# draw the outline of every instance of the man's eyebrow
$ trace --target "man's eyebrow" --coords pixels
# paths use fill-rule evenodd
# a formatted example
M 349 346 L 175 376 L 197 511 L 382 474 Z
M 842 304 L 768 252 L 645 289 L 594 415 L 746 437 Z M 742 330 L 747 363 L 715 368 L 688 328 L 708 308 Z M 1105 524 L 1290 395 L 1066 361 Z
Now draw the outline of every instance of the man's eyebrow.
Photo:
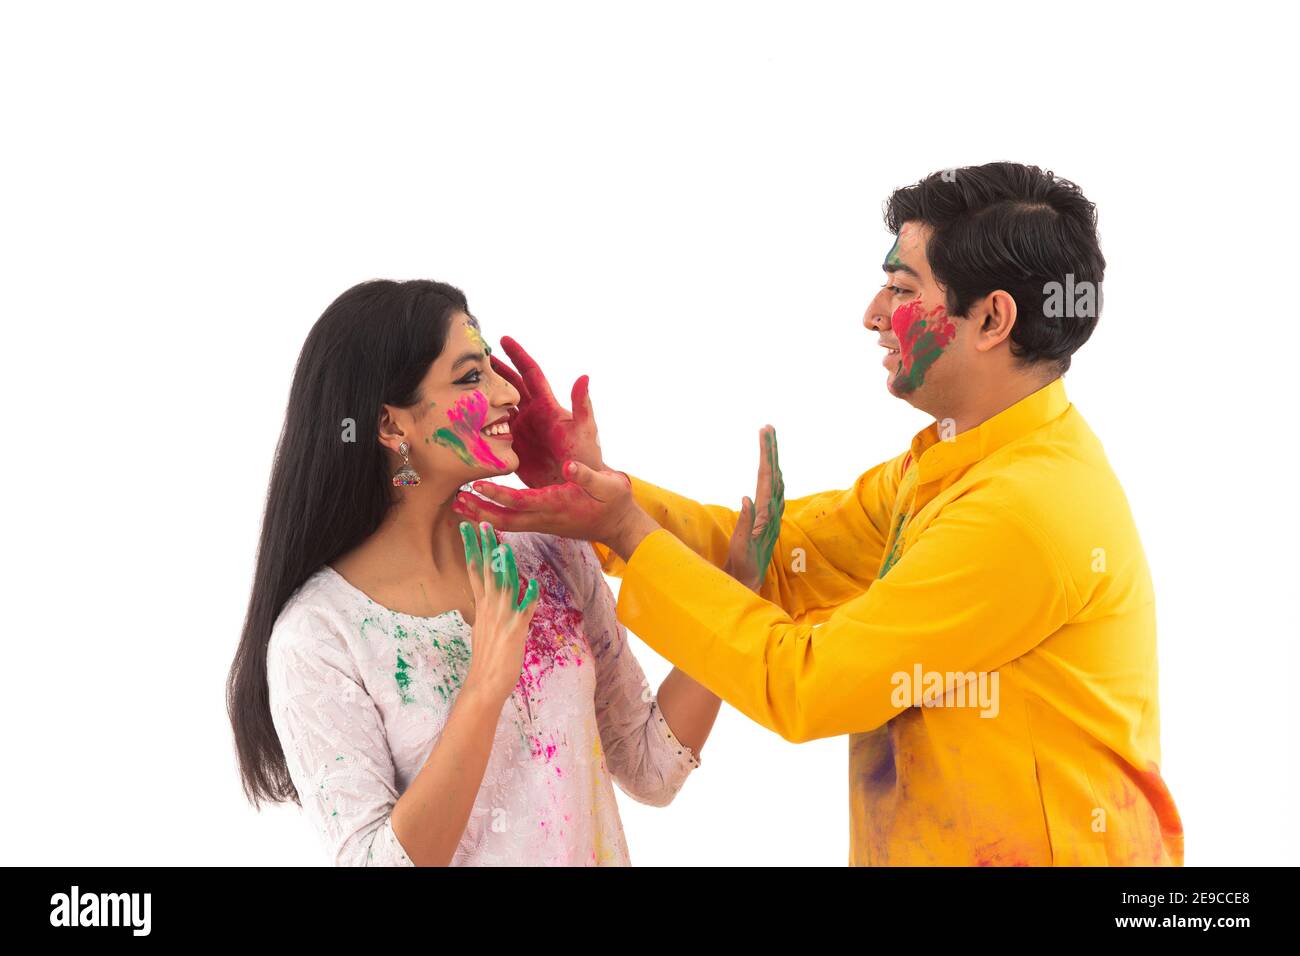
M 452 365 L 452 373 L 462 365 L 468 362 L 476 362 L 486 358 L 488 352 L 467 352 L 458 358 Z
M 889 274 L 896 272 L 902 272 L 912 276 L 919 281 L 920 277 L 916 270 L 900 262 L 891 263 L 887 260 L 882 266 L 883 271 Z

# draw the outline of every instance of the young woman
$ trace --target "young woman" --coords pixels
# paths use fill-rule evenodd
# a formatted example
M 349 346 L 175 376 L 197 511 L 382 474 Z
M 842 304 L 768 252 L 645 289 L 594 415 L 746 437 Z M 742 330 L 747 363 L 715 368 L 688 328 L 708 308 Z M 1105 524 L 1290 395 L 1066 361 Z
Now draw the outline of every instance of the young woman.
M 318 830 L 335 865 L 628 865 L 629 857 L 610 779 L 639 802 L 660 806 L 670 803 L 698 761 L 721 701 L 675 668 L 654 694 L 632 653 L 595 555 L 586 542 L 531 533 L 501 533 L 464 523 L 450 506 L 459 488 L 473 480 L 512 472 L 519 465 L 509 428 L 521 395 L 496 369 L 462 292 L 443 283 L 374 281 L 349 289 L 324 312 L 307 337 L 296 368 L 270 484 L 247 619 L 228 681 L 227 697 L 245 792 L 253 803 L 295 801 Z M 575 418 L 592 416 L 589 401 L 575 388 Z M 737 567 L 736 576 L 754 578 L 754 569 Z

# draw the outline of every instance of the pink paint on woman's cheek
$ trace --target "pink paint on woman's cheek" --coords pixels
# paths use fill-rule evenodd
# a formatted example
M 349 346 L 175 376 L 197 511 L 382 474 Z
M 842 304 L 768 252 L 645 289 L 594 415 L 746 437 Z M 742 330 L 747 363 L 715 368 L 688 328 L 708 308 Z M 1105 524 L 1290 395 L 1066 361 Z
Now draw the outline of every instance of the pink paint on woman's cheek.
M 457 400 L 447 413 L 448 419 L 454 432 L 460 436 L 466 447 L 477 460 L 492 467 L 504 469 L 509 467 L 495 455 L 480 430 L 487 424 L 488 405 L 485 396 L 480 391 L 475 391 Z

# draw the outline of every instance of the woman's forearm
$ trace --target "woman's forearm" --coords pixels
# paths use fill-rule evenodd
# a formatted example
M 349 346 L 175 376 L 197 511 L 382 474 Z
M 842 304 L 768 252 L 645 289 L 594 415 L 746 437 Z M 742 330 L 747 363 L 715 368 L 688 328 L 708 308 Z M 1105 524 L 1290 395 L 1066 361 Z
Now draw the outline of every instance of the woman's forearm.
M 444 728 L 419 773 L 396 803 L 391 813 L 392 830 L 416 866 L 445 866 L 449 864 L 464 832 L 492 750 L 495 731 L 504 703 L 499 695 L 467 683 L 457 696 Z
M 660 710 L 674 735 L 683 743 L 690 747 L 698 758 L 701 750 L 708 737 L 720 709 L 721 699 L 675 666 L 661 684 L 656 697 Z

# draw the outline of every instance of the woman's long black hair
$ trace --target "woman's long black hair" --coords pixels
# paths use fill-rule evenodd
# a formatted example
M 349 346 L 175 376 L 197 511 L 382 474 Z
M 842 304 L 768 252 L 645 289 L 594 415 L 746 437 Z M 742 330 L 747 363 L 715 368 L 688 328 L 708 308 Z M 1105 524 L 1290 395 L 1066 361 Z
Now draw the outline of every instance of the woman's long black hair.
M 297 361 L 285 417 L 272 468 L 250 599 L 241 638 L 227 681 L 226 696 L 244 791 L 257 809 L 261 800 L 299 803 L 271 717 L 265 658 L 273 625 L 288 598 L 320 567 L 360 544 L 379 527 L 393 500 L 389 461 L 377 435 L 382 404 L 409 408 L 422 400 L 418 386 L 446 343 L 451 315 L 469 311 L 464 294 L 456 287 L 428 280 L 396 281 L 378 280 L 361 283 L 340 295 L 312 326 Z

